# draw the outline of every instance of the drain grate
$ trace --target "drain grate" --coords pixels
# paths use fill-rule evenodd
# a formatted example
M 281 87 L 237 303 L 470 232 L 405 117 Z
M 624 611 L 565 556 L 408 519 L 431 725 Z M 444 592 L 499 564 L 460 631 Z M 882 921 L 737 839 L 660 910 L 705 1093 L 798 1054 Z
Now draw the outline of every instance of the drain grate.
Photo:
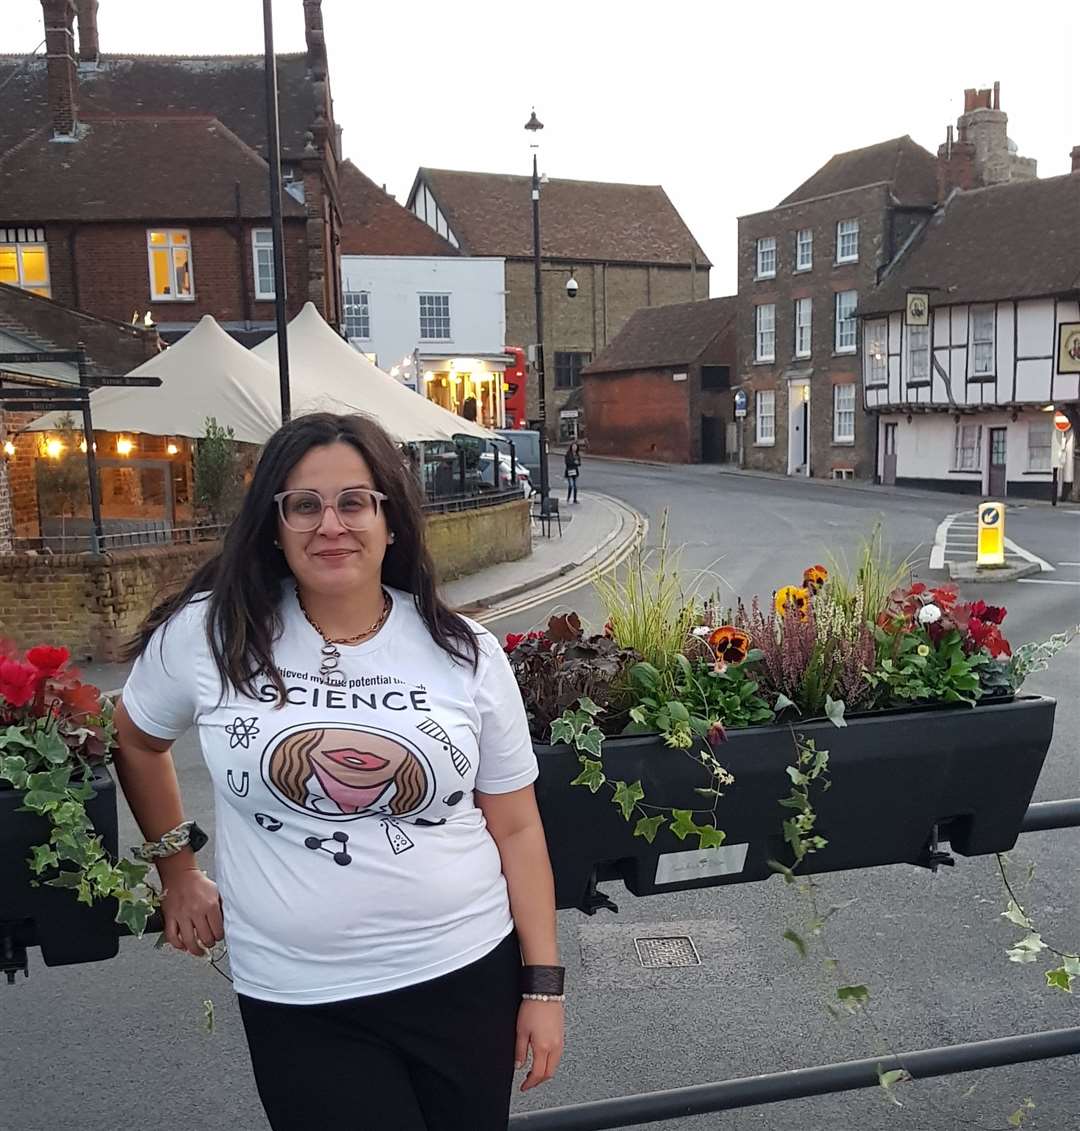
M 692 938 L 688 936 L 672 936 L 670 937 L 657 937 L 635 938 L 635 945 L 641 966 L 647 969 L 675 968 L 696 966 L 702 963 Z

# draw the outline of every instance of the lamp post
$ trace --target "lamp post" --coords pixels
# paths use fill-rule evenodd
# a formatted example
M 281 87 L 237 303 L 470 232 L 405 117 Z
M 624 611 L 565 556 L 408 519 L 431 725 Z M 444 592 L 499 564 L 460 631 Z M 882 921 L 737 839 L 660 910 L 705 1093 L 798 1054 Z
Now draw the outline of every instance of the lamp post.
M 540 228 L 540 179 L 538 170 L 536 133 L 544 128 L 533 110 L 525 128 L 532 136 L 533 157 L 531 190 L 533 235 L 536 337 L 536 357 L 535 366 L 538 378 L 538 393 L 541 513 L 547 513 L 549 504 L 549 475 L 548 470 L 546 402 L 542 286 Z

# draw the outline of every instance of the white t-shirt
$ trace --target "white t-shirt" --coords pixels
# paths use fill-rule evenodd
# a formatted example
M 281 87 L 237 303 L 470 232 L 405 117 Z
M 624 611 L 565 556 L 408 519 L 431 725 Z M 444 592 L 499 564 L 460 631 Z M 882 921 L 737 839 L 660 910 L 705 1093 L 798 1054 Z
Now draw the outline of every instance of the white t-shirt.
M 157 633 L 135 665 L 122 694 L 132 722 L 147 734 L 169 740 L 196 725 L 216 800 L 216 867 L 235 988 L 242 994 L 280 1003 L 310 1004 L 380 993 L 445 975 L 483 957 L 513 929 L 499 853 L 472 792 L 505 793 L 528 786 L 538 775 L 524 708 L 508 661 L 493 636 L 470 621 L 481 647 L 478 669 L 454 660 L 433 642 L 410 594 L 389 590 L 394 607 L 378 636 L 355 646 L 342 646 L 338 685 L 319 676 L 322 639 L 304 618 L 291 584 L 282 597 L 283 632 L 274 647 L 275 663 L 288 689 L 288 704 L 278 710 L 272 683 L 260 677 L 256 699 L 231 689 L 219 707 L 221 687 L 206 637 L 207 600 L 192 602 Z

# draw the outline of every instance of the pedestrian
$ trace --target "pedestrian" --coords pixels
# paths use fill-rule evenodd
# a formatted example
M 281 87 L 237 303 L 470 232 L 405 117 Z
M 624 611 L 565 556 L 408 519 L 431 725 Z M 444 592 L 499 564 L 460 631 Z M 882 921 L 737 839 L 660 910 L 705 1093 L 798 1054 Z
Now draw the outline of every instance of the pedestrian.
M 533 790 L 537 768 L 522 700 L 505 654 L 488 631 L 449 610 L 436 594 L 433 564 L 425 544 L 419 487 L 390 437 L 369 418 L 321 413 L 297 418 L 271 436 L 220 553 L 199 569 L 184 590 L 152 611 L 131 651 L 137 658 L 116 711 L 118 779 L 147 841 L 137 853 L 155 859 L 163 888 L 164 939 L 197 956 L 225 938 L 259 1095 L 273 1131 L 378 1128 L 390 1131 L 502 1131 L 506 1128 L 514 1069 L 532 1057 L 523 1091 L 553 1076 L 563 1043 L 563 970 L 558 964 L 552 875 Z M 194 725 L 217 799 L 215 882 L 199 869 L 194 852 L 206 836 L 185 816 L 170 747 Z
M 577 503 L 579 469 L 581 465 L 581 459 L 578 442 L 572 442 L 565 452 L 564 460 L 565 464 L 565 474 L 567 481 L 567 503 Z

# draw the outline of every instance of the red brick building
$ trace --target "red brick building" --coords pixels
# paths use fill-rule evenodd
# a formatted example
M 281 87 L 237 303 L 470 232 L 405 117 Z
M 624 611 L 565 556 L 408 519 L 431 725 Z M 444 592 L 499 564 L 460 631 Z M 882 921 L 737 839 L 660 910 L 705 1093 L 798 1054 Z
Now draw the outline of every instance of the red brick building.
M 264 67 L 262 57 L 111 56 L 99 53 L 95 0 L 43 0 L 47 58 L 0 57 L 0 282 L 22 287 L 101 317 L 128 321 L 149 314 L 166 338 L 176 338 L 208 312 L 248 345 L 273 331 L 274 282 L 265 133 Z M 285 262 L 290 316 L 310 299 L 333 325 L 340 322 L 338 143 L 329 88 L 320 0 L 304 0 L 307 52 L 277 56 L 284 192 Z M 79 50 L 74 46 L 77 13 Z
M 736 359 L 736 296 L 640 309 L 636 311 L 597 359 L 583 370 L 585 415 L 588 423 L 588 449 L 592 453 L 679 463 L 719 462 L 733 457 L 729 434 L 734 421 L 730 378 Z

